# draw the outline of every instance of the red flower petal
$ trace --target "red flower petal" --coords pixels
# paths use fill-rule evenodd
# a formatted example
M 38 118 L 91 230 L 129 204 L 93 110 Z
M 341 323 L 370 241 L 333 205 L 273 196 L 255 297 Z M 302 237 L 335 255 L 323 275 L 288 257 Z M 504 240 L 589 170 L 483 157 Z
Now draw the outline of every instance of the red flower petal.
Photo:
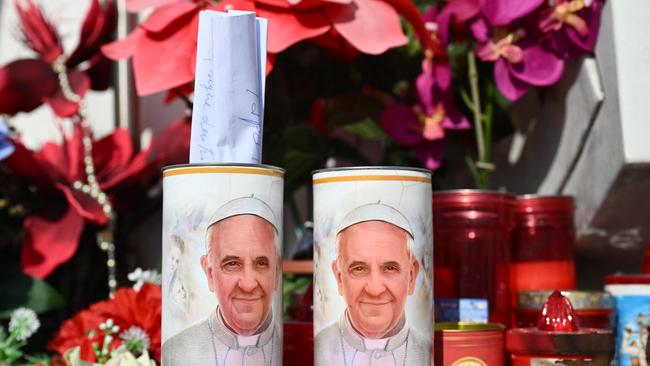
M 43 14 L 40 8 L 34 4 L 31 0 L 25 0 L 25 7 L 21 7 L 21 2 L 15 1 L 16 8 L 20 21 L 21 30 L 23 34 L 26 45 L 39 54 L 44 61 L 48 64 L 52 62 L 59 56 L 63 54 L 63 48 L 60 41 L 59 36 L 55 28 L 52 24 Z
M 93 146 L 93 157 L 97 178 L 100 183 L 108 180 L 114 176 L 122 173 L 128 166 L 131 158 L 134 152 L 131 134 L 126 129 L 118 128 L 111 134 L 94 143 Z
M 71 117 L 78 113 L 79 109 L 79 105 L 76 103 L 67 99 L 59 87 L 54 93 L 45 98 L 45 102 L 50 106 L 56 115 L 62 118 L 66 118 Z M 68 72 L 68 79 L 74 93 L 82 97 L 83 97 L 90 88 L 90 80 L 86 74 L 80 71 L 75 71 Z
M 127 58 L 132 56 L 135 51 L 137 44 L 141 37 L 145 36 L 145 30 L 139 27 L 137 27 L 125 38 L 105 45 L 101 47 L 101 50 L 104 55 L 110 59 L 115 60 L 119 60 Z
M 112 86 L 113 76 L 113 62 L 100 53 L 97 53 L 89 62 L 90 66 L 84 71 L 90 79 L 91 89 L 94 90 L 105 90 Z
M 398 14 L 391 6 L 380 0 L 354 0 L 354 4 L 346 5 L 327 5 L 326 13 L 333 23 L 335 30 L 353 46 L 362 52 L 369 54 L 380 54 L 391 48 L 401 46 L 407 43 L 408 39 L 403 32 Z
M 0 69 L 0 114 L 6 114 L 13 115 L 19 112 L 29 112 L 41 105 L 45 97 L 55 92 L 58 87 L 58 82 L 55 74 L 52 70 L 50 65 L 40 60 L 30 59 L 13 61 Z
M 198 25 L 198 12 L 188 22 L 170 27 L 163 32 L 156 34 L 147 33 L 138 40 L 133 58 L 133 64 L 137 93 L 141 96 L 147 95 L 179 86 L 194 80 L 194 71 L 196 56 L 196 41 Z
M 129 12 L 138 12 L 145 9 L 150 7 L 162 5 L 173 2 L 178 0 L 126 0 L 126 7 Z
M 165 30 L 176 22 L 185 24 L 189 19 L 182 19 L 187 16 L 193 16 L 197 15 L 200 6 L 197 4 L 189 2 L 183 2 L 181 3 L 173 3 L 162 6 L 154 11 L 141 25 L 141 27 L 150 32 L 161 32 Z M 175 27 L 176 30 L 183 26 L 179 25 L 179 27 Z
M 108 223 L 108 219 L 98 202 L 88 194 L 82 192 L 76 189 L 72 189 L 65 185 L 58 183 L 54 186 L 64 194 L 69 204 L 77 213 L 77 214 L 85 219 L 90 223 L 97 226 L 104 226 Z
M 268 20 L 268 51 L 272 53 L 278 53 L 283 51 L 287 48 L 303 40 L 315 37 L 326 33 L 331 27 L 330 20 L 319 11 L 297 11 L 274 9 L 257 6 L 257 16 L 267 18 Z
M 423 18 L 412 0 L 384 0 L 388 3 L 411 24 L 415 32 L 420 43 L 427 49 L 433 49 L 434 45 L 430 36 L 430 32 L 426 29 Z
M 12 141 L 15 148 L 14 152 L 4 161 L 12 171 L 14 175 L 28 183 L 36 185 L 40 189 L 51 190 L 53 182 L 61 180 L 61 177 L 56 170 L 52 169 L 48 164 L 43 162 L 36 153 L 28 149 L 19 141 Z
M 273 69 L 274 66 L 276 61 L 276 54 L 268 53 L 267 52 L 266 67 L 266 71 L 267 75 L 269 75 Z
M 25 232 L 21 256 L 21 266 L 24 272 L 35 277 L 42 279 L 48 275 L 61 264 L 69 260 L 76 251 L 79 243 L 79 238 L 84 226 L 84 220 L 77 212 L 65 203 L 49 202 L 46 209 L 37 215 L 28 216 L 25 220 L 23 225 Z
M 44 155 L 44 159 L 47 160 L 52 167 L 56 167 L 65 172 L 65 178 L 61 181 L 66 185 L 71 185 L 74 181 L 84 179 L 85 173 L 83 158 L 84 158 L 83 138 L 84 132 L 80 123 L 75 123 L 71 135 L 66 137 L 62 145 L 51 144 L 53 153 L 60 151 L 66 155 L 60 157 L 52 154 L 52 156 Z M 48 150 L 44 149 L 40 152 L 45 154 Z
M 80 33 L 79 42 L 76 48 L 66 61 L 66 65 L 71 68 L 92 57 L 100 51 L 101 44 L 109 40 L 115 28 L 117 20 L 117 8 L 114 1 L 108 1 L 101 5 L 98 0 L 92 0 L 91 5 L 85 16 Z
M 145 282 L 138 293 L 131 288 L 123 288 L 116 291 L 113 298 L 105 301 L 101 301 L 90 306 L 88 310 L 81 311 L 72 318 L 64 322 L 59 331 L 54 336 L 48 345 L 48 349 L 62 354 L 70 348 L 81 344 L 88 339 L 87 335 L 90 330 L 98 331 L 99 324 L 110 318 L 122 330 L 126 330 L 133 326 L 139 327 L 145 331 L 151 341 L 150 350 L 154 358 L 159 362 L 160 358 L 161 314 L 161 288 Z
M 190 122 L 185 120 L 179 120 L 169 125 L 160 135 L 156 136 L 149 147 L 135 156 L 128 167 L 101 185 L 102 189 L 110 193 L 116 212 L 132 207 L 143 200 L 145 191 L 153 180 L 159 179 L 162 167 L 175 164 L 187 163 L 189 154 L 190 132 Z

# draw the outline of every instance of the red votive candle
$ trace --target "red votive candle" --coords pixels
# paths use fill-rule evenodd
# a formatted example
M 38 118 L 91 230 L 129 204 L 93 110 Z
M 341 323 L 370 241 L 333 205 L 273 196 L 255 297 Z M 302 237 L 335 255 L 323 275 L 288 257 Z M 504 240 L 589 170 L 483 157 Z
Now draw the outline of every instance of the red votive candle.
M 595 365 L 609 365 L 614 355 L 615 343 L 615 336 L 613 330 L 586 328 L 579 328 L 576 319 L 576 315 L 569 300 L 558 291 L 554 291 L 542 308 L 536 327 L 526 328 L 514 328 L 509 330 L 506 335 L 506 349 L 510 354 L 511 366 L 527 366 L 560 364 L 564 361 L 572 361 L 578 364 L 591 361 Z
M 560 293 L 567 298 L 571 303 L 573 307 L 579 327 L 584 328 L 613 329 L 615 322 L 616 314 L 614 300 L 610 293 L 599 291 L 585 291 L 565 290 Z M 537 323 L 544 303 L 553 291 L 548 290 L 544 291 L 526 291 L 517 293 L 517 305 L 515 311 L 515 326 L 524 328 L 529 327 L 534 327 Z
M 511 254 L 511 232 L 514 225 L 513 213 L 516 199 L 513 195 L 489 191 L 467 190 L 437 192 L 433 194 L 434 246 L 434 294 L 437 299 L 449 298 L 456 299 L 482 299 L 488 301 L 488 319 L 490 323 L 498 323 L 509 325 L 511 320 L 510 258 Z
M 513 231 L 513 255 L 511 267 L 514 292 L 534 290 L 551 290 L 555 289 L 566 290 L 575 289 L 576 281 L 574 258 L 574 248 L 575 238 L 573 212 L 573 198 L 568 196 L 546 196 L 526 195 L 518 198 L 515 217 L 516 225 Z

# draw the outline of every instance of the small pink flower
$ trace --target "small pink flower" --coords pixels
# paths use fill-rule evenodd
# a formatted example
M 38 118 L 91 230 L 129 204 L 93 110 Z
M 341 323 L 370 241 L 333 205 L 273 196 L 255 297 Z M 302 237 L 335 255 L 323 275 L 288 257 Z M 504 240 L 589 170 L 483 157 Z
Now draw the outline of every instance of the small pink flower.
M 544 33 L 550 35 L 556 49 L 566 57 L 587 52 L 593 52 L 597 38 L 600 24 L 600 15 L 602 7 L 602 0 L 556 0 L 550 5 L 541 11 L 538 22 L 539 29 Z
M 522 97 L 530 86 L 536 86 L 540 87 L 554 85 L 561 77 L 564 70 L 564 60 L 555 53 L 538 43 L 522 29 L 511 31 L 507 28 L 489 28 L 483 19 L 478 19 L 472 27 L 476 39 L 480 42 L 476 49 L 477 57 L 483 61 L 495 63 L 494 70 L 494 80 L 501 93 L 508 99 L 513 101 Z

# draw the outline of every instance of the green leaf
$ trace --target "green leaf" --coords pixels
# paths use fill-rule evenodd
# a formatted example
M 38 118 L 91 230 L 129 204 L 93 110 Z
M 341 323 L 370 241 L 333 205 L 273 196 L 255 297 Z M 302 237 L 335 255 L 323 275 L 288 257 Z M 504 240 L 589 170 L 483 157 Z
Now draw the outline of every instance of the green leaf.
M 287 151 L 286 151 L 283 157 L 283 166 L 286 170 L 285 181 L 286 190 L 290 192 L 304 183 L 309 183 L 312 171 L 322 167 L 323 163 L 323 158 L 321 154 L 317 152 L 308 152 L 292 149 Z
M 65 302 L 63 298 L 59 292 L 47 283 L 36 278 L 27 275 L 17 270 L 4 270 L 0 272 L 0 278 L 4 279 L 0 283 L 0 315 L 0 319 L 5 319 L 9 318 L 12 311 L 19 307 L 26 307 L 31 309 L 38 313 L 42 313 L 63 307 Z
M 345 131 L 349 132 L 362 138 L 372 140 L 382 140 L 388 137 L 380 126 L 373 120 L 369 118 L 367 118 L 355 123 L 346 125 L 343 127 Z

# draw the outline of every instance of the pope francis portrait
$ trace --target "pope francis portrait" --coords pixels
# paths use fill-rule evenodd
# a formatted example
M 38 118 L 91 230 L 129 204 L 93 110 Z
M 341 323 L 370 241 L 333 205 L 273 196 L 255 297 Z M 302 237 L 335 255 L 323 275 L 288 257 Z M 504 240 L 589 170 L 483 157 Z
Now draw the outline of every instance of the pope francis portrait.
M 206 253 L 201 257 L 200 264 L 206 277 L 209 289 L 216 297 L 218 304 L 205 319 L 173 336 L 163 344 L 163 365 L 168 366 L 185 366 L 189 365 L 212 366 L 248 365 L 257 366 L 281 366 L 282 356 L 282 333 L 276 318 L 282 315 L 272 313 L 273 296 L 280 286 L 281 262 L 278 227 L 274 213 L 266 203 L 254 197 L 240 197 L 221 206 L 209 221 L 206 231 Z
M 421 366 L 430 364 L 431 341 L 408 326 L 404 309 L 409 295 L 413 295 L 420 264 L 414 253 L 414 235 L 408 220 L 396 209 L 381 203 L 359 206 L 346 215 L 337 229 L 336 242 L 336 258 L 330 265 L 338 287 L 338 292 L 344 299 L 346 307 L 336 322 L 328 326 L 318 333 L 315 340 L 316 366 L 395 365 Z

